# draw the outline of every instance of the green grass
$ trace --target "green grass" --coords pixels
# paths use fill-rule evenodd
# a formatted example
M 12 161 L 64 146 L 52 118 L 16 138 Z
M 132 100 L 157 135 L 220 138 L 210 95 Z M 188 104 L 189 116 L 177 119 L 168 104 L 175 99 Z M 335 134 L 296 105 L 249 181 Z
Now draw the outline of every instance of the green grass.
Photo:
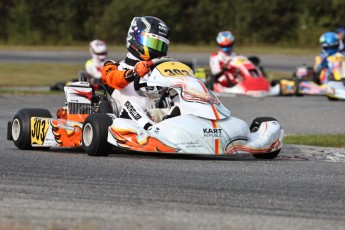
M 35 63 L 17 63 L 13 64 L 5 63 L 0 63 L 0 87 L 7 86 L 48 86 L 52 85 L 58 81 L 68 81 L 74 78 L 78 78 L 78 71 L 84 69 L 84 64 L 69 64 Z
M 284 144 L 288 144 L 307 145 L 313 146 L 328 147 L 334 147 L 345 148 L 345 134 L 335 134 L 331 135 L 293 135 L 285 136 L 284 139 Z
M 268 54 L 291 55 L 314 55 L 319 53 L 320 51 L 319 47 L 308 48 L 292 47 L 273 46 L 261 45 L 249 45 L 244 46 L 236 45 L 235 52 L 245 55 L 258 54 Z M 8 51 L 84 51 L 88 52 L 89 43 L 84 44 L 69 46 L 20 46 L 6 45 L 0 44 L 0 49 Z M 212 53 L 218 49 L 216 43 L 209 45 L 191 45 L 175 44 L 171 43 L 169 47 L 169 52 L 207 52 Z M 124 45 L 109 45 L 108 49 L 110 52 L 115 51 L 119 51 L 126 52 L 126 49 Z
M 50 95 L 59 94 L 63 95 L 64 93 L 61 91 L 53 91 L 35 90 L 30 90 L 12 89 L 0 88 L 0 95 Z

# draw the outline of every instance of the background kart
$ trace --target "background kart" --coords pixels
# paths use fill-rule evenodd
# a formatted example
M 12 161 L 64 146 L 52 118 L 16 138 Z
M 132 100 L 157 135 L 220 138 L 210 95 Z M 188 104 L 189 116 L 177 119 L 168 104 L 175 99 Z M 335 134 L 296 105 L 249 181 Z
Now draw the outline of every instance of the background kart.
M 299 66 L 293 74 L 293 79 L 285 79 L 276 81 L 275 84 L 279 84 L 280 88 L 280 92 L 279 95 L 294 95 L 298 96 L 309 95 L 316 95 L 327 96 L 331 100 L 338 100 L 336 99 L 344 100 L 345 98 L 344 88 L 345 76 L 345 61 L 344 56 L 340 54 L 337 54 L 332 56 L 327 57 L 328 63 L 328 69 L 324 69 L 320 72 L 319 76 L 314 72 L 313 68 L 305 65 Z
M 182 63 L 167 59 L 157 59 L 152 61 L 153 70 L 146 77 L 144 82 L 139 82 L 139 78 L 136 78 L 134 86 L 137 92 L 150 100 L 150 108 L 147 112 L 151 116 L 159 111 L 165 115 L 160 118 L 155 117 L 156 122 L 150 126 L 139 124 L 140 119 L 146 116 L 140 109 L 133 104 L 126 110 L 132 119 L 115 117 L 108 114 L 91 114 L 85 121 L 83 127 L 83 142 L 84 150 L 90 155 L 96 156 L 115 151 L 163 152 L 163 153 L 216 155 L 239 154 L 253 154 L 254 157 L 272 159 L 278 155 L 282 146 L 284 131 L 276 119 L 268 117 L 256 118 L 250 126 L 242 120 L 232 116 L 229 110 L 225 108 L 219 100 L 199 79 L 194 77 L 191 69 Z M 141 88 L 156 87 L 160 90 L 152 92 L 140 91 Z
M 215 93 L 236 94 L 245 95 L 257 97 L 266 96 L 273 96 L 279 94 L 279 85 L 271 86 L 270 82 L 266 79 L 262 70 L 258 67 L 259 63 L 254 63 L 245 56 L 234 56 L 228 64 L 228 71 L 221 77 L 215 82 L 210 74 L 207 80 L 207 84 Z M 254 59 L 258 62 L 260 60 Z

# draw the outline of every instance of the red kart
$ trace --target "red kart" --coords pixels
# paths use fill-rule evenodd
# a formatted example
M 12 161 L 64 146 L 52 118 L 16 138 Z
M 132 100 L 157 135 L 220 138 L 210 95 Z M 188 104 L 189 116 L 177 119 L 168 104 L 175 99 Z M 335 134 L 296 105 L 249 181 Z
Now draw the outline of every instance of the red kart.
M 270 83 L 264 76 L 261 70 L 252 62 L 248 58 L 244 56 L 235 56 L 227 63 L 228 69 L 221 77 L 216 80 L 214 79 L 209 79 L 210 85 L 214 92 L 228 94 L 238 94 L 258 97 L 272 95 L 279 95 L 279 85 L 272 87 Z

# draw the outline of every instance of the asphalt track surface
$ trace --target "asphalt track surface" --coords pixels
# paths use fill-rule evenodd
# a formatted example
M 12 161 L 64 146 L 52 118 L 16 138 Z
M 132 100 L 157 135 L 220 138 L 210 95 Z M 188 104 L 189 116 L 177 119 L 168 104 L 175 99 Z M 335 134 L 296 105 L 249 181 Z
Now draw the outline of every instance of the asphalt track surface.
M 250 156 L 232 156 L 227 158 L 145 154 L 112 154 L 108 157 L 89 157 L 80 150 L 54 149 L 47 151 L 18 151 L 12 142 L 6 140 L 6 124 L 20 108 L 48 108 L 54 115 L 58 106 L 64 105 L 64 95 L 51 95 L 13 96 L 1 95 L 0 100 L 1 111 L 0 116 L 0 163 L 0 228 L 7 229 L 22 225 L 40 229 L 54 228 L 63 229 L 301 229 L 345 229 L 345 159 L 334 162 L 334 156 L 344 156 L 344 150 L 325 151 L 324 149 L 305 151 L 300 146 L 285 146 L 276 160 L 257 160 Z M 221 99 L 234 115 L 250 123 L 256 116 L 271 116 L 277 118 L 283 125 L 287 134 L 300 133 L 342 133 L 344 108 L 341 102 L 330 102 L 321 97 L 309 97 L 295 98 L 291 97 L 269 98 L 229 97 Z M 332 161 L 325 155 L 333 155 Z
M 16 226 L 27 226 L 32 229 L 220 229 L 345 229 L 345 149 L 307 147 L 303 146 L 285 146 L 278 158 L 272 161 L 257 160 L 250 156 L 232 156 L 227 158 L 145 154 L 113 154 L 108 157 L 97 158 L 88 156 L 78 149 L 52 149 L 48 151 L 21 151 L 15 148 L 14 144 L 6 139 L 6 124 L 20 108 L 47 108 L 54 115 L 58 107 L 64 104 L 64 95 L 48 95 L 14 96 L 0 95 L 0 127 L 2 131 L 0 135 L 0 229 L 12 229 Z M 277 118 L 284 127 L 286 134 L 321 134 L 344 133 L 344 116 L 345 108 L 343 102 L 331 102 L 322 97 L 278 97 L 274 98 L 224 97 L 222 101 L 233 114 L 249 123 L 257 116 L 271 116 Z M 6 63 L 21 62 L 76 62 L 83 63 L 88 57 L 88 53 L 14 52 L 0 51 L 0 62 Z M 293 71 L 294 67 L 303 63 L 310 65 L 311 57 L 300 57 L 261 55 L 262 63 L 266 68 L 283 71 Z M 170 54 L 182 61 L 193 61 L 199 65 L 207 65 L 208 54 L 196 53 L 194 54 Z M 124 53 L 112 53 L 111 56 L 118 60 L 124 57 Z

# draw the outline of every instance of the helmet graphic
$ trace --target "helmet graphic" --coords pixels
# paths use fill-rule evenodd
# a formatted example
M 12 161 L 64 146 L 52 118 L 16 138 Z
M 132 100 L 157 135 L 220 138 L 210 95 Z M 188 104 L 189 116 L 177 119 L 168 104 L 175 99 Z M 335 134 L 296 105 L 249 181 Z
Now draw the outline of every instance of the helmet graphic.
M 165 23 L 161 20 L 155 17 L 149 16 L 144 16 L 142 17 L 135 17 L 132 21 L 127 35 L 126 44 L 128 51 L 136 57 L 141 60 L 149 60 L 157 57 L 166 56 L 168 50 L 170 30 Z
M 340 43 L 338 35 L 334 32 L 327 32 L 323 34 L 322 34 L 319 40 L 323 51 L 329 55 L 332 55 L 339 51 L 339 45 Z
M 220 33 L 219 31 L 217 38 L 217 42 L 219 46 L 224 52 L 228 53 L 232 52 L 233 46 L 235 42 L 235 38 L 233 34 L 229 31 L 221 31 Z
M 107 47 L 104 41 L 100 40 L 94 40 L 90 42 L 90 44 L 89 48 L 93 59 L 95 59 L 100 62 L 104 62 L 107 56 Z

